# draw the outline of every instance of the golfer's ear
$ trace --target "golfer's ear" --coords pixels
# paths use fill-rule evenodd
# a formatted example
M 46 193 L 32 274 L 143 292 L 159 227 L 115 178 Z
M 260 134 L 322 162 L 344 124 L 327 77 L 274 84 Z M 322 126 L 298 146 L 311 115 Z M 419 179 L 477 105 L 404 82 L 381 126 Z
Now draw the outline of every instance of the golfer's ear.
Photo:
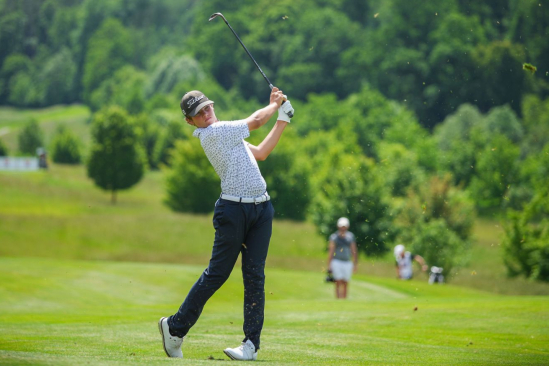
M 194 126 L 194 122 L 193 122 L 192 118 L 186 117 L 185 118 L 186 122 L 190 125 Z

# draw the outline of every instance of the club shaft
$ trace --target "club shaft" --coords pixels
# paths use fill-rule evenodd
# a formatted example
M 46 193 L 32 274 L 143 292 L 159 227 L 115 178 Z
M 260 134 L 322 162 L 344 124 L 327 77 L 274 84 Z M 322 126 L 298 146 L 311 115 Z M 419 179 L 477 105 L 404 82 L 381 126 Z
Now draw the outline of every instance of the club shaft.
M 270 89 L 273 89 L 273 85 L 260 67 L 259 65 L 251 54 L 246 47 L 237 34 L 227 21 L 223 17 L 223 19 L 227 25 L 233 33 L 239 42 L 246 52 L 262 75 L 269 85 Z

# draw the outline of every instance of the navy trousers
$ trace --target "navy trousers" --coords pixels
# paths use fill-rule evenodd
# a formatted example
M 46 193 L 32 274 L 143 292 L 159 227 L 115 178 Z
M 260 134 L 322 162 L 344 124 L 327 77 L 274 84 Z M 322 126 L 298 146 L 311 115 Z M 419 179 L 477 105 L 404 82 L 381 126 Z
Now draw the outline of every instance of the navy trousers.
M 240 253 L 242 253 L 242 272 L 244 287 L 244 320 L 243 329 L 245 337 L 243 341 L 251 340 L 257 351 L 260 347 L 260 337 L 264 320 L 265 293 L 264 289 L 265 279 L 264 270 L 272 229 L 274 210 L 270 200 L 259 204 L 251 203 L 241 203 L 220 199 L 216 202 L 213 219 L 213 224 L 216 231 L 211 258 L 208 266 L 191 289 L 178 312 L 168 318 L 169 332 L 174 336 L 183 337 L 197 321 L 207 301 L 223 284 L 228 278 Z

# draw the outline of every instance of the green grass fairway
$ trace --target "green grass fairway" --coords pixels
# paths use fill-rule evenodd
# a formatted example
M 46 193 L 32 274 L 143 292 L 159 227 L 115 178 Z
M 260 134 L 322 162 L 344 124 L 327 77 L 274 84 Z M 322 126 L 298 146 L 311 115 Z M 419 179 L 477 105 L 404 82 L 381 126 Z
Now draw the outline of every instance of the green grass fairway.
M 351 286 L 349 300 L 333 300 L 332 286 L 323 282 L 319 273 L 268 268 L 266 291 L 266 318 L 259 360 L 263 365 L 349 365 L 382 364 L 452 365 L 465 364 L 492 365 L 544 365 L 549 361 L 549 308 L 545 297 L 513 297 L 487 294 L 452 286 L 430 286 L 424 283 L 398 281 L 357 276 Z M 203 266 L 18 258 L 0 258 L 0 365 L 113 365 L 218 364 L 220 360 L 231 362 L 222 352 L 223 347 L 238 345 L 242 337 L 242 286 L 238 267 L 224 286 L 212 297 L 199 320 L 184 343 L 184 360 L 170 360 L 163 353 L 157 325 L 158 318 L 175 312 L 192 284 L 203 270 Z

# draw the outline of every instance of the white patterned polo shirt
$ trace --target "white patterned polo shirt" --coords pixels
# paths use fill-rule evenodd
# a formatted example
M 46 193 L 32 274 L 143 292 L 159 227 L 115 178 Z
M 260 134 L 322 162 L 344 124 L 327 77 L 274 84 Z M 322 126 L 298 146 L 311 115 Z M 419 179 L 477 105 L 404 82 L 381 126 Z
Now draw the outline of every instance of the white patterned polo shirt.
M 266 183 L 260 171 L 256 160 L 244 139 L 250 135 L 247 123 L 243 120 L 237 121 L 222 121 L 216 122 L 205 128 L 198 128 L 193 132 L 193 136 L 198 137 L 208 159 L 221 180 L 221 185 L 222 193 L 240 197 L 256 197 L 261 195 L 266 192 Z

